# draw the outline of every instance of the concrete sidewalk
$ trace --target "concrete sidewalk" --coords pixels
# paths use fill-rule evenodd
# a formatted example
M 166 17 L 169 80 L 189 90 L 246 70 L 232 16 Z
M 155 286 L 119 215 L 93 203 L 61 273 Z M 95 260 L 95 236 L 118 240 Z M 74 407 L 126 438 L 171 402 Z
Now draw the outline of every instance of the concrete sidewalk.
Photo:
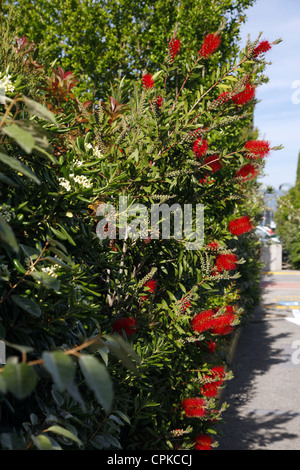
M 236 348 L 231 369 L 235 377 L 228 384 L 222 396 L 222 401 L 230 405 L 223 415 L 222 436 L 218 438 L 219 446 L 216 450 L 300 450 L 300 271 L 281 271 L 276 273 L 262 273 L 261 285 L 264 289 L 261 304 L 247 325 L 242 331 Z

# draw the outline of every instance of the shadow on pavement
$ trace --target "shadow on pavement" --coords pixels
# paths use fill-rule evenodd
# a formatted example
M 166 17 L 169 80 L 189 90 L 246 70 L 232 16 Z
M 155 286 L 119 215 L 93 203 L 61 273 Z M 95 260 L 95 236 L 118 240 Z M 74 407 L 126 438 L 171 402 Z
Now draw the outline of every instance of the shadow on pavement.
M 265 319 L 265 311 L 259 306 L 250 321 L 242 330 L 231 367 L 234 377 L 227 385 L 221 398 L 222 403 L 226 402 L 230 407 L 223 412 L 223 420 L 217 440 L 219 444 L 216 450 L 242 450 L 267 449 L 270 445 L 274 448 L 277 442 L 287 439 L 296 438 L 295 434 L 287 431 L 288 427 L 287 423 L 300 413 L 272 410 L 272 394 L 276 393 L 273 383 L 269 383 L 270 397 L 269 406 L 265 406 L 261 409 L 253 407 L 250 402 L 257 393 L 257 379 L 268 372 L 271 367 L 283 362 L 282 349 L 278 349 L 278 343 L 283 341 L 289 342 L 289 333 L 279 332 L 274 335 L 274 331 L 270 334 L 270 322 Z M 268 404 L 268 396 L 264 396 L 263 402 Z M 264 390 L 265 395 L 269 394 Z

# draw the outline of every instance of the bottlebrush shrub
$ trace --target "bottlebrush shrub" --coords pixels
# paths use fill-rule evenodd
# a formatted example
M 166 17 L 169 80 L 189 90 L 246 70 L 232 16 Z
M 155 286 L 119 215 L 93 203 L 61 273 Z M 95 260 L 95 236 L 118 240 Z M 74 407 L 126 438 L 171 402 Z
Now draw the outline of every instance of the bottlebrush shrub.
M 48 108 L 19 94 L 18 85 L 25 95 L 27 83 L 12 82 L 16 93 L 1 98 L 1 227 L 0 270 L 1 295 L 0 338 L 6 342 L 9 361 L 0 369 L 1 415 L 0 441 L 3 448 L 58 449 L 156 449 L 199 449 L 211 447 L 210 434 L 214 433 L 213 445 L 217 446 L 217 436 L 226 404 L 221 404 L 216 390 L 202 385 L 214 379 L 218 388 L 230 377 L 222 373 L 230 335 L 253 306 L 258 282 L 257 241 L 250 231 L 237 238 L 228 229 L 228 225 L 240 212 L 257 221 L 260 209 L 254 204 L 255 178 L 242 182 L 236 173 L 247 163 L 246 142 L 250 140 L 253 106 L 247 102 L 243 109 L 231 100 L 221 100 L 218 106 L 212 105 L 224 90 L 232 94 L 251 75 L 251 84 L 259 80 L 251 43 L 235 64 L 221 64 L 208 77 L 202 73 L 220 44 L 213 32 L 203 47 L 183 57 L 177 43 L 171 46 L 172 62 L 168 51 L 160 72 L 147 71 L 132 88 L 126 88 L 123 80 L 116 82 L 112 96 L 91 106 L 82 104 L 73 98 L 73 75 L 71 86 L 64 86 L 64 99 L 58 104 L 53 82 L 45 79 L 40 88 L 40 102 L 47 102 Z M 105 220 L 105 232 L 109 237 L 101 239 L 97 236 L 99 213 L 105 202 L 118 209 L 121 196 L 126 196 L 130 209 L 141 203 L 150 210 L 152 204 L 205 205 L 203 246 L 195 250 L 189 250 L 187 236 L 162 238 L 162 227 L 152 233 L 148 230 L 141 231 L 142 237 L 121 238 L 119 221 Z M 68 71 L 58 70 L 62 80 L 71 78 Z M 211 174 L 213 178 L 209 186 L 199 182 Z M 47 71 L 46 77 L 54 77 L 56 72 Z M 48 111 L 56 108 L 56 116 Z M 209 158 L 218 155 L 215 163 Z

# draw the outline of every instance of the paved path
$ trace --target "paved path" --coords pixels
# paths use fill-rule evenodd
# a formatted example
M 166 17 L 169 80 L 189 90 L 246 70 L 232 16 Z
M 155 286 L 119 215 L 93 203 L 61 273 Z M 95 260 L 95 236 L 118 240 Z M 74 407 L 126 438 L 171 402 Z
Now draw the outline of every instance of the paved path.
M 300 271 L 283 271 L 276 273 L 263 273 L 261 283 L 264 288 L 262 302 L 246 327 L 242 331 L 235 352 L 232 367 L 234 378 L 228 383 L 221 399 L 231 406 L 223 414 L 224 423 L 221 429 L 223 436 L 219 437 L 219 450 L 300 450 Z

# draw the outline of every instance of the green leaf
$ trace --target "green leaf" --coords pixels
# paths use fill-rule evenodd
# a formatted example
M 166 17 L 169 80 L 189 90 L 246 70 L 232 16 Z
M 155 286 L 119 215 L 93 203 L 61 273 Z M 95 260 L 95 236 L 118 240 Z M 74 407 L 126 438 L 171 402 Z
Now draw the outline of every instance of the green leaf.
M 36 280 L 40 282 L 46 287 L 50 289 L 57 290 L 59 290 L 60 286 L 60 282 L 57 279 L 50 275 L 46 273 L 38 271 L 33 271 L 35 272 L 31 273 L 32 277 Z
M 25 152 L 29 153 L 32 151 L 35 144 L 35 141 L 32 135 L 28 132 L 17 125 L 16 124 L 12 124 L 2 128 L 2 132 L 12 138 Z
M 2 153 L 0 153 L 0 161 L 1 161 L 15 170 L 15 171 L 20 172 L 31 179 L 35 181 L 37 184 L 41 184 L 40 180 L 36 177 L 36 175 L 26 166 L 16 159 Z
M 112 383 L 111 378 L 105 366 L 98 359 L 93 356 L 84 354 L 80 356 L 79 361 L 80 366 L 88 385 L 94 393 L 98 401 L 103 407 L 108 414 L 112 405 L 113 399 L 113 387 Z
M 32 440 L 36 447 L 40 450 L 53 450 L 53 448 L 51 440 L 48 436 L 44 435 L 39 435 L 37 436 L 31 435 Z
M 32 315 L 36 317 L 40 317 L 41 315 L 41 310 L 38 304 L 33 300 L 26 297 L 21 296 L 17 295 L 12 295 L 11 297 L 14 303 Z
M 25 363 L 8 363 L 3 367 L 2 376 L 5 381 L 7 391 L 11 392 L 15 396 L 19 399 L 23 399 L 30 395 L 34 389 L 36 385 L 37 381 L 37 374 L 32 367 Z
M 19 250 L 19 247 L 16 239 L 12 229 L 5 219 L 0 215 L 0 239 L 10 247 L 16 252 L 20 251 Z
M 43 431 L 46 432 L 51 432 L 60 436 L 62 436 L 75 442 L 79 445 L 77 446 L 81 446 L 82 444 L 81 440 L 70 431 L 58 425 L 54 425 Z
M 23 95 L 23 99 L 30 114 L 35 115 L 46 121 L 53 123 L 54 125 L 58 125 L 56 120 L 54 116 L 46 107 L 41 104 L 30 99 L 24 96 Z
M 44 366 L 51 376 L 54 382 L 57 386 L 60 392 L 64 390 L 73 382 L 75 374 L 75 370 L 72 359 L 61 351 L 57 351 L 53 352 L 45 352 L 41 355 L 44 362 Z

